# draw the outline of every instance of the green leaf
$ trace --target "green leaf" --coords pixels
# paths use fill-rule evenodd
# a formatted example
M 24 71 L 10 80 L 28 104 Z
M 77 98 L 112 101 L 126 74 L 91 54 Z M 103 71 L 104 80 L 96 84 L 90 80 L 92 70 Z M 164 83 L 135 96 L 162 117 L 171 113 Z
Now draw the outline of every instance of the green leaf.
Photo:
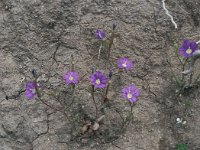
M 178 49 L 179 47 L 177 43 L 176 44 L 175 42 L 174 47 L 176 51 L 176 56 L 181 64 L 182 66 L 184 63 L 184 58 L 183 57 L 179 57 Z
M 109 42 L 109 40 L 104 40 L 103 42 L 102 40 L 102 45 L 104 48 L 108 48 Z
M 176 144 L 176 150 L 187 150 L 186 144 Z
M 184 86 L 185 82 L 181 80 L 178 76 L 174 76 L 176 84 L 179 88 L 182 88 Z
M 174 48 L 177 50 L 179 47 L 177 43 L 174 43 Z

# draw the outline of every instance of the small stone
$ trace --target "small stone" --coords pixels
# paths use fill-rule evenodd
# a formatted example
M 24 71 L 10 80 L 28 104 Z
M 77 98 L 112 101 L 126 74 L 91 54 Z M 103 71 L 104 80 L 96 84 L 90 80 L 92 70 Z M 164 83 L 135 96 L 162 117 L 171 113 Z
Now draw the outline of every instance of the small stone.
M 185 125 L 186 123 L 186 121 L 183 121 L 182 124 Z
M 181 119 L 179 118 L 176 119 L 177 122 L 181 122 Z

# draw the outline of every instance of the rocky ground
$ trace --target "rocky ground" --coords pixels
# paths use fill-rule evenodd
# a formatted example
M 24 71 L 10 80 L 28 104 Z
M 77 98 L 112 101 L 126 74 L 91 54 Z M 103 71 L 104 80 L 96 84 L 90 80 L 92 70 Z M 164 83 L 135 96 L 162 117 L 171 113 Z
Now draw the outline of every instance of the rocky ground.
M 170 150 L 175 149 L 175 144 L 185 144 L 189 150 L 200 150 L 200 108 L 199 110 L 200 102 L 198 89 L 189 94 L 178 99 L 175 92 L 176 88 L 171 77 L 171 69 L 177 74 L 181 71 L 178 68 L 178 62 L 175 53 L 174 43 L 181 44 L 184 38 L 200 40 L 200 0 L 166 0 L 166 6 L 174 18 L 179 28 L 176 29 L 163 9 L 161 0 L 0 0 L 0 7 L 0 89 L 0 150 L 76 150 L 80 149 L 85 150 L 93 149 L 100 150 L 115 150 L 119 149 L 132 150 Z M 71 100 L 64 87 L 66 87 L 61 79 L 62 75 L 69 67 L 72 53 L 75 57 L 77 70 L 84 74 L 90 69 L 90 66 L 97 62 L 98 46 L 97 41 L 92 34 L 97 28 L 101 28 L 109 33 L 113 23 L 118 24 L 116 29 L 120 36 L 114 42 L 111 57 L 125 55 L 134 60 L 135 64 L 133 71 L 127 75 L 127 81 L 134 82 L 141 90 L 141 95 L 134 109 L 134 120 L 122 133 L 120 129 L 120 117 L 113 115 L 114 109 L 108 109 L 105 124 L 101 129 L 101 134 L 95 135 L 78 135 L 79 128 L 80 115 L 76 116 L 76 114 L 88 112 L 94 110 L 90 96 L 85 90 L 88 81 L 84 79 L 83 86 L 78 89 L 79 96 L 71 107 L 69 114 L 71 118 L 79 118 L 74 124 L 71 124 L 62 113 L 53 111 L 44 105 L 36 99 L 29 101 L 23 95 L 25 81 L 32 80 L 31 70 L 34 69 L 41 73 L 48 73 L 53 55 L 58 62 L 53 64 L 51 68 L 49 87 L 53 90 L 59 89 L 62 92 L 61 97 L 67 101 Z M 111 88 L 110 94 L 116 99 L 115 106 L 122 114 L 128 110 L 128 103 L 125 103 L 120 96 L 116 96 Z M 186 121 L 185 125 L 177 124 L 176 119 L 181 118 Z M 102 51 L 102 59 L 100 62 L 100 68 L 102 71 L 105 67 Z M 113 89 L 117 88 L 118 82 L 117 76 L 114 80 Z

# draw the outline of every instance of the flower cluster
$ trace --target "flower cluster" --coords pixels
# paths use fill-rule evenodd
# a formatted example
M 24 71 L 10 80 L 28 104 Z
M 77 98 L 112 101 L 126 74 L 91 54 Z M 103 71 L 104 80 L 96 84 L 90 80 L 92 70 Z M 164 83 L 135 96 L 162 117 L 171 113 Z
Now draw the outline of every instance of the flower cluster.
M 112 73 L 109 74 L 108 77 L 105 75 L 100 71 L 98 71 L 94 72 L 94 69 L 90 75 L 89 74 L 89 79 L 90 83 L 94 88 L 98 88 L 102 89 L 106 87 L 107 85 L 109 86 L 108 82 L 112 75 Z M 136 102 L 138 95 L 139 97 L 140 91 L 140 90 L 135 87 L 136 86 L 132 84 L 127 87 L 124 87 L 122 90 L 122 96 L 126 99 L 132 103 Z M 75 71 L 72 69 L 65 73 L 63 77 L 64 80 L 67 85 L 72 85 L 74 86 L 79 83 L 80 78 L 79 77 L 79 73 Z M 131 70 L 133 68 L 134 64 L 128 57 L 120 57 L 122 58 L 118 58 L 116 63 L 119 70 L 123 70 L 123 69 L 127 71 Z M 32 99 L 36 94 L 36 83 L 32 82 L 28 82 L 27 84 L 26 82 L 26 90 L 24 95 L 29 99 Z M 95 33 L 95 37 L 100 40 L 103 40 L 105 37 L 105 32 L 101 29 L 97 29 Z M 193 49 L 194 47 L 192 43 L 190 46 L 193 51 Z M 115 29 L 116 25 L 113 25 L 113 30 Z M 35 74 L 35 71 L 32 71 L 33 74 Z

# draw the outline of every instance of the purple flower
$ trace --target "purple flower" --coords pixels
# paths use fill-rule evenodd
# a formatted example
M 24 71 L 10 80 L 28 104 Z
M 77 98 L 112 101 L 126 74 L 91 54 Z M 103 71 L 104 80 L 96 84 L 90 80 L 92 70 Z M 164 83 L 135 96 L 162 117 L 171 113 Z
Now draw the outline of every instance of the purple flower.
M 78 72 L 70 71 L 69 71 L 64 75 L 64 79 L 67 85 L 72 84 L 77 84 L 79 80 L 79 76 Z
M 130 101 L 132 103 L 136 102 L 137 98 L 140 94 L 140 90 L 133 84 L 129 85 L 128 87 L 124 87 L 122 90 L 122 96 L 126 99 Z
M 27 82 L 26 85 L 26 90 L 24 94 L 24 96 L 28 98 L 29 99 L 33 99 L 36 94 L 36 88 L 35 90 L 36 86 L 35 82 Z
M 97 29 L 95 33 L 95 37 L 98 39 L 104 39 L 105 37 L 105 32 L 103 30 L 99 29 Z
M 94 87 L 99 88 L 104 88 L 105 87 L 108 80 L 106 76 L 105 76 L 99 71 L 98 71 L 93 74 L 91 74 L 89 78 L 92 85 L 94 85 Z
M 124 58 L 120 58 L 117 60 L 118 68 L 123 69 L 123 68 L 127 70 L 130 70 L 133 66 L 133 62 L 128 59 L 127 57 L 122 57 Z
M 195 41 L 191 41 L 190 43 L 190 41 L 186 39 L 186 41 L 185 39 L 180 47 L 179 46 L 178 52 L 179 54 L 186 58 L 191 57 L 194 51 L 196 51 L 198 48 L 198 46 L 196 42 Z

